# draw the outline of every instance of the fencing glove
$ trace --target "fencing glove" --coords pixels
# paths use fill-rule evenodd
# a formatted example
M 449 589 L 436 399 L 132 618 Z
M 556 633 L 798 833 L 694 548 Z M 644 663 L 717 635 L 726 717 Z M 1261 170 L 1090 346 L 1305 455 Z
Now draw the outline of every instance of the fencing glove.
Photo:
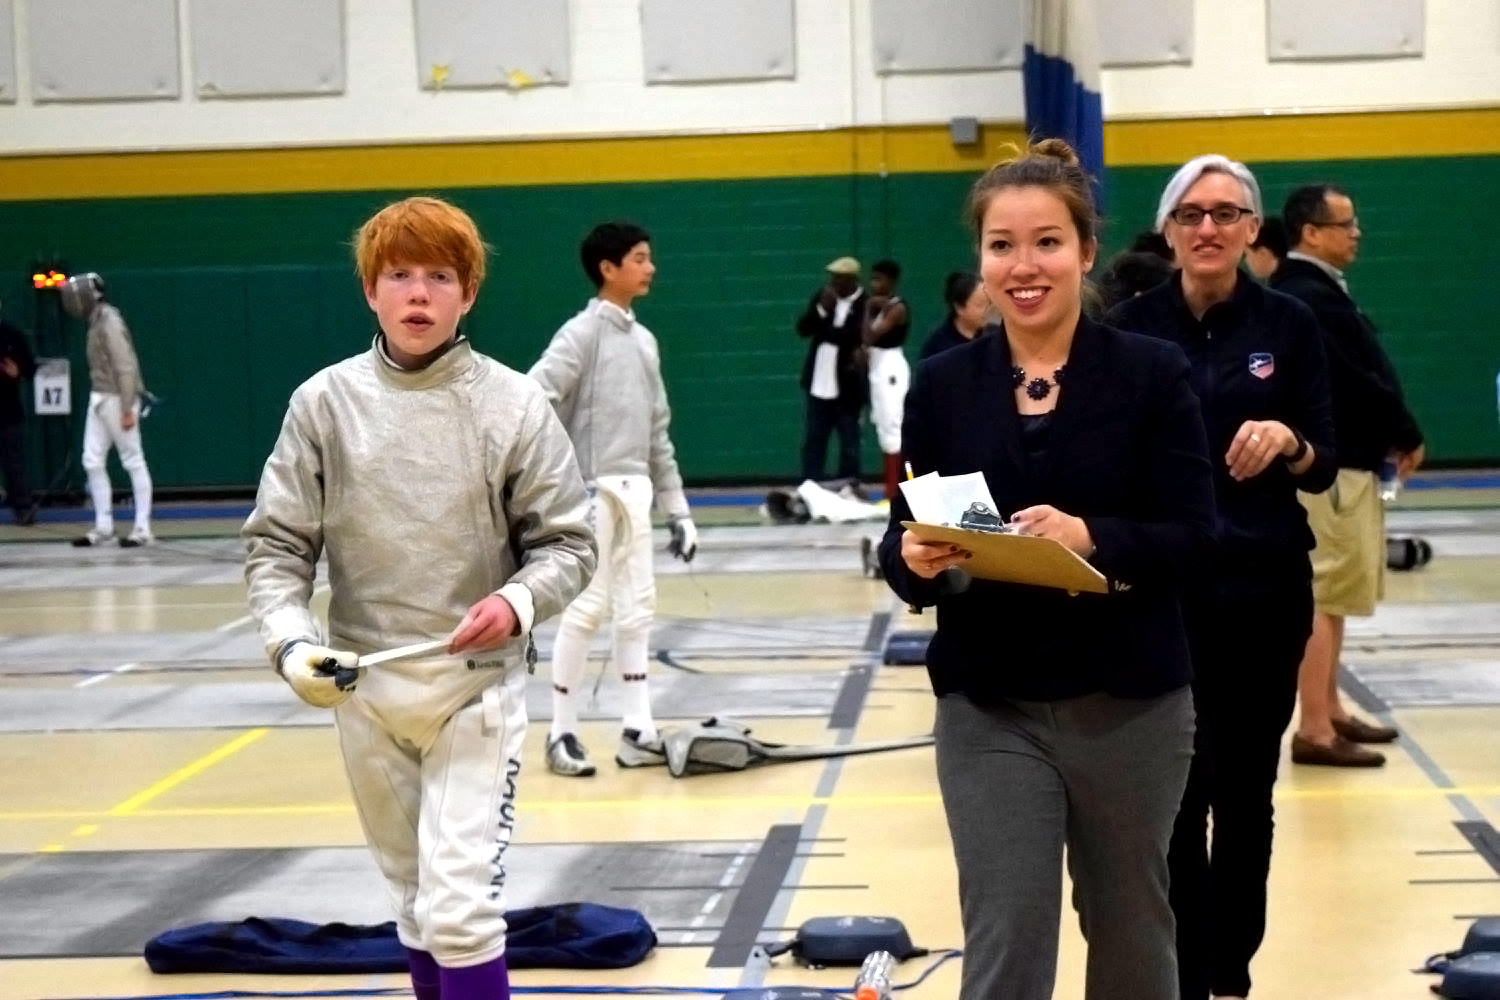
M 311 705 L 322 708 L 331 708 L 341 704 L 349 698 L 364 671 L 356 666 L 359 655 L 353 652 L 336 650 L 304 640 L 294 640 L 283 645 L 276 657 L 276 669 L 290 685 L 298 696 Z
M 697 532 L 693 521 L 688 517 L 678 517 L 670 520 L 671 539 L 668 546 L 668 552 L 688 563 L 692 561 L 696 553 L 697 545 Z

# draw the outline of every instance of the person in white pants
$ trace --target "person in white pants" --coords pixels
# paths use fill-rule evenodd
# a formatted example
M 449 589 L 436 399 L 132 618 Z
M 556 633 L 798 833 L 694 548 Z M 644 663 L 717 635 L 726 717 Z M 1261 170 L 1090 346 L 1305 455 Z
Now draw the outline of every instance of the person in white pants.
M 532 379 L 475 350 L 457 326 L 474 302 L 485 271 L 485 247 L 471 217 L 446 201 L 418 197 L 390 204 L 361 226 L 355 246 L 361 280 L 380 330 L 369 350 L 320 371 L 295 390 L 244 530 L 249 605 L 274 668 L 307 704 L 331 710 L 353 802 L 374 859 L 385 879 L 417 1000 L 505 1000 L 510 996 L 505 914 L 522 747 L 527 726 L 525 695 L 533 625 L 558 613 L 584 588 L 595 562 L 584 487 L 571 443 L 549 402 Z M 325 556 L 330 587 L 326 630 L 311 608 L 315 577 Z M 360 666 L 365 653 L 437 643 L 427 655 Z
M 911 325 L 909 307 L 897 293 L 902 268 L 893 260 L 883 259 L 872 265 L 869 292 L 862 332 L 863 343 L 868 351 L 868 370 L 871 418 L 883 456 L 884 495 L 888 499 L 894 495 L 902 478 L 901 435 L 905 399 L 910 382 L 910 366 L 904 352 L 904 347 Z
M 105 300 L 105 285 L 99 274 L 90 272 L 69 277 L 60 288 L 63 308 L 72 316 L 89 321 L 86 346 L 91 388 L 85 422 L 82 461 L 94 510 L 94 527 L 71 544 L 78 547 L 98 546 L 114 541 L 113 490 L 106 466 L 109 449 L 114 448 L 131 481 L 134 506 L 134 528 L 117 543 L 126 549 L 155 542 L 151 527 L 153 486 L 143 450 L 140 431 L 141 405 L 144 388 L 137 356 L 127 327 L 117 308 Z
M 579 248 L 583 268 L 598 291 L 581 312 L 562 326 L 530 372 L 548 395 L 568 431 L 590 494 L 590 523 L 598 545 L 598 569 L 590 585 L 564 612 L 552 656 L 553 719 L 546 752 L 548 768 L 560 775 L 585 778 L 596 770 L 578 736 L 578 689 L 586 669 L 590 641 L 606 617 L 613 617 L 612 655 L 622 683 L 622 732 L 614 760 L 623 768 L 665 764 L 665 756 L 653 718 L 648 689 L 648 642 L 656 604 L 650 518 L 653 500 L 665 514 L 672 529 L 671 551 L 689 562 L 698 544 L 669 432 L 670 414 L 654 335 L 636 320 L 630 304 L 648 291 L 655 271 L 647 231 L 631 223 L 611 222 L 594 227 Z

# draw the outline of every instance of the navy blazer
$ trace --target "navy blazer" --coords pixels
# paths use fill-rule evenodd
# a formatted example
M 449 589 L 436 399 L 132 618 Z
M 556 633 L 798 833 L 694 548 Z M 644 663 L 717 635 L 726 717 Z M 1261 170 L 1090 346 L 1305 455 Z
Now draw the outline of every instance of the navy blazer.
M 928 649 L 927 664 L 935 694 L 962 692 L 981 705 L 1006 699 L 1051 700 L 1104 692 L 1121 697 L 1155 697 L 1187 684 L 1192 674 L 1177 594 L 1201 573 L 1211 552 L 1215 521 L 1212 469 L 1198 400 L 1189 387 L 1189 364 L 1178 346 L 1083 320 L 1078 325 L 1060 388 L 1044 462 L 1032 468 L 1022 448 L 1006 336 L 984 337 L 934 356 L 919 365 L 905 406 L 902 447 L 916 474 L 958 475 L 981 470 L 1002 515 L 1043 503 L 1084 519 L 1097 548 L 1090 560 L 1111 582 L 1111 593 L 1069 595 L 1063 590 L 977 580 L 962 594 L 939 594 L 940 584 L 913 575 L 899 556 L 903 521 L 912 518 L 903 496 L 893 497 L 890 522 L 879 552 L 886 580 L 910 605 L 937 605 L 937 631 Z

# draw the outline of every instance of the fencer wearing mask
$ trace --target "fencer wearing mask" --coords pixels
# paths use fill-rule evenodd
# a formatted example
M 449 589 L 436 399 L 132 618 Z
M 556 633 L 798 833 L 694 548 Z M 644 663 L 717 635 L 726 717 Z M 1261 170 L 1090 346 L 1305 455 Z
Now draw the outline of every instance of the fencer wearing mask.
M 140 430 L 141 405 L 145 390 L 139 363 L 129 330 L 117 308 L 106 299 L 106 282 L 95 272 L 70 276 L 60 287 L 62 308 L 70 315 L 88 322 L 86 353 L 91 384 L 83 439 L 82 462 L 94 511 L 94 527 L 71 543 L 77 547 L 98 546 L 114 542 L 113 491 L 105 463 L 112 447 L 131 480 L 134 508 L 134 527 L 117 543 L 125 549 L 155 543 L 151 525 L 153 485 L 144 454 Z

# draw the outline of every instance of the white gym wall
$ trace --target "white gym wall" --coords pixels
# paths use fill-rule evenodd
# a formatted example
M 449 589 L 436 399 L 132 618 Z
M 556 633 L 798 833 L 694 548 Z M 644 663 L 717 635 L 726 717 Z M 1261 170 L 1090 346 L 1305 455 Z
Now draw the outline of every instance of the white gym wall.
M 1022 117 L 1016 37 L 974 37 L 976 10 L 1012 24 L 1023 0 L 517 0 L 488 0 L 483 14 L 476 0 L 259 0 L 255 5 L 209 0 L 0 0 L 0 154 L 370 144 L 563 136 L 800 130 L 865 125 L 945 122 L 960 115 L 998 122 Z M 1104 102 L 1109 119 L 1500 105 L 1500 0 L 1320 0 L 1313 15 L 1301 0 L 1109 0 L 1104 17 Z M 118 9 L 140 11 L 122 44 Z M 943 69 L 945 53 L 959 64 L 1002 67 Z

